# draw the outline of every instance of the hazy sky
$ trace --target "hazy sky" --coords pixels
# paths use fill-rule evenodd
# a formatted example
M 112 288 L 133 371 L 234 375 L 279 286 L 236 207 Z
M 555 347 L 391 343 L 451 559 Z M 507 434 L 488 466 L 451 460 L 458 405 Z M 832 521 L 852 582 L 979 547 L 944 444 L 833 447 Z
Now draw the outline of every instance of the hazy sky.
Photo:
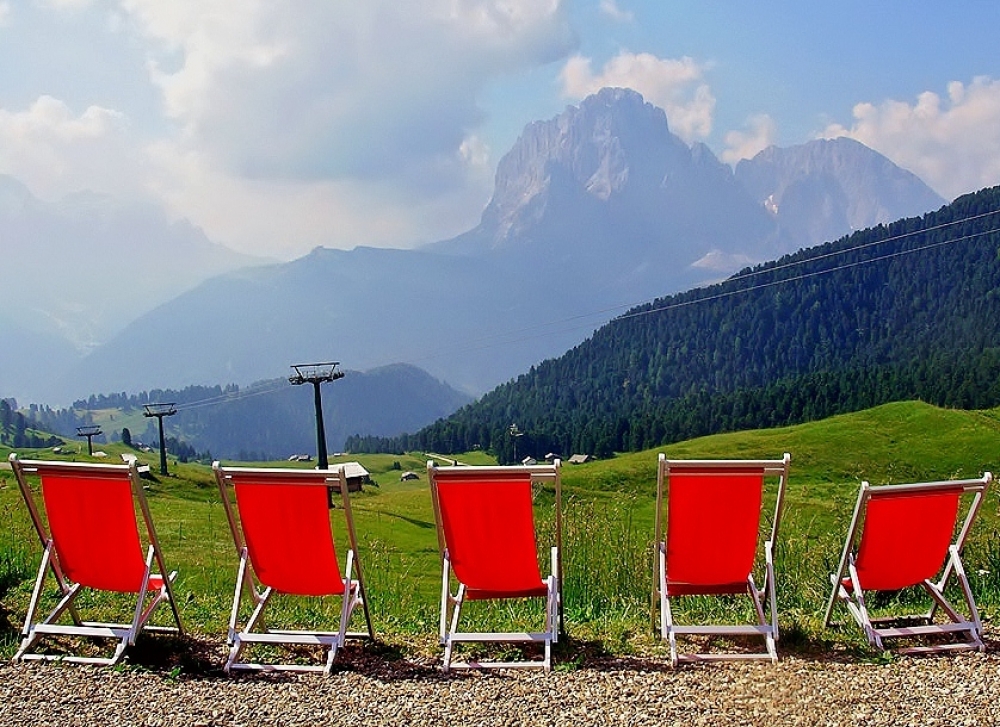
M 84 188 L 125 198 L 151 197 L 204 229 L 212 239 L 241 251 L 290 260 L 318 245 L 348 248 L 361 245 L 406 247 L 448 237 L 475 226 L 492 190 L 495 165 L 530 121 L 550 118 L 605 85 L 630 86 L 666 111 L 671 129 L 689 142 L 704 141 L 727 163 L 752 155 L 771 143 L 789 147 L 820 136 L 850 135 L 916 173 L 946 198 L 1000 182 L 1000 1 L 844 0 L 834 3 L 755 0 L 56 0 L 0 0 L 0 174 L 13 175 L 46 201 Z

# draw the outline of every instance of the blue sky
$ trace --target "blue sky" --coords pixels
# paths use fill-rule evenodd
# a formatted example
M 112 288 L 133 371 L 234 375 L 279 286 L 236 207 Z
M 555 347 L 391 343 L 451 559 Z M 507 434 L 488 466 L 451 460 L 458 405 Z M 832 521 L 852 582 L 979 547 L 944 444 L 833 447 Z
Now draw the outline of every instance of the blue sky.
M 0 172 L 21 180 L 42 200 L 87 189 L 127 200 L 150 200 L 202 227 L 211 239 L 243 252 L 291 260 L 314 247 L 409 246 L 458 234 L 475 225 L 490 195 L 496 164 L 528 122 L 552 117 L 604 85 L 630 86 L 666 111 L 670 128 L 688 142 L 704 142 L 723 160 L 732 164 L 772 144 L 790 146 L 823 136 L 850 135 L 917 174 L 946 198 L 1000 182 L 1000 56 L 995 45 L 1000 6 L 995 0 L 838 2 L 713 0 L 282 0 L 0 0 Z

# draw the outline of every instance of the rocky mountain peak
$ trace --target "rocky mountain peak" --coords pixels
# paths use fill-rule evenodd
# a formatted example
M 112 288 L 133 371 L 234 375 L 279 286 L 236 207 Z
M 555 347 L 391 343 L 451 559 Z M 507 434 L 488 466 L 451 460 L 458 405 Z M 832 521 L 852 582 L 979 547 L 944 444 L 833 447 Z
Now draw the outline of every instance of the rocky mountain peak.
M 879 153 L 852 139 L 842 137 L 834 139 L 819 139 L 788 148 L 769 147 L 750 160 L 740 161 L 735 170 L 736 179 L 755 200 L 780 220 L 787 234 L 800 240 L 800 247 L 835 238 L 849 231 L 862 229 L 931 210 L 944 204 L 945 200 L 911 172 L 901 168 Z
M 620 88 L 605 88 L 581 102 L 579 106 L 570 106 L 556 118 L 529 124 L 510 151 L 500 160 L 496 174 L 494 195 L 483 216 L 483 225 L 490 228 L 495 246 L 539 219 L 546 207 L 544 196 L 551 190 L 554 177 L 570 182 L 597 200 L 606 201 L 632 184 L 658 184 L 663 175 L 663 168 L 672 158 L 682 162 L 690 159 L 690 149 L 669 131 L 665 112 L 644 100 L 636 91 Z

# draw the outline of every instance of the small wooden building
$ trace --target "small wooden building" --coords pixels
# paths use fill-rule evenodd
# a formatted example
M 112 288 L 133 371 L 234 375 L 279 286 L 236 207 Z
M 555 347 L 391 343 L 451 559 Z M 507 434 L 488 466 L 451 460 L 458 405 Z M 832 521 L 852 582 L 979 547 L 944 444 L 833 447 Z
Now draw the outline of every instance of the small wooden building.
M 343 462 L 344 473 L 348 484 L 348 492 L 354 492 L 361 491 L 364 484 L 371 484 L 370 474 L 359 462 Z

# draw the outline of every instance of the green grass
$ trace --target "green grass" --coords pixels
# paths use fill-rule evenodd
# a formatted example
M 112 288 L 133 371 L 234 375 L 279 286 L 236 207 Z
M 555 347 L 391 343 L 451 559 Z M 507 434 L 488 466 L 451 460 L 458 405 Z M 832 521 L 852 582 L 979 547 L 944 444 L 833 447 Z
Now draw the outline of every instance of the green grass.
M 972 412 L 939 409 L 919 402 L 905 402 L 795 427 L 719 435 L 562 469 L 564 493 L 564 601 L 569 630 L 576 642 L 594 644 L 613 653 L 661 653 L 649 621 L 652 572 L 653 509 L 657 451 L 673 458 L 777 458 L 786 451 L 792 454 L 791 473 L 777 554 L 780 612 L 784 648 L 814 650 L 834 647 L 864 651 L 857 629 L 823 630 L 821 620 L 827 596 L 827 574 L 835 567 L 861 479 L 877 484 L 977 476 L 985 469 L 1000 473 L 1000 411 Z M 351 497 L 375 626 L 381 637 L 403 651 L 435 644 L 441 566 L 426 475 L 427 453 L 338 457 L 331 461 L 359 460 L 378 483 Z M 153 476 L 147 494 L 168 564 L 180 572 L 176 586 L 183 618 L 190 631 L 220 638 L 224 635 L 235 577 L 236 555 L 210 467 L 170 461 L 170 476 Z M 0 621 L 0 654 L 12 653 L 41 552 L 10 472 L 0 470 L 0 607 L 8 622 Z M 1000 614 L 1000 538 L 997 534 L 997 494 L 990 493 L 967 549 L 965 563 L 986 619 Z M 320 626 L 331 622 L 335 608 L 295 599 L 276 610 L 275 619 Z M 471 621 L 501 620 L 522 628 L 540 616 L 536 608 L 522 606 L 471 609 Z M 708 620 L 730 618 L 715 599 L 689 599 L 679 615 Z M 550 495 L 538 500 L 543 530 L 550 531 L 553 515 Z M 487 464 L 489 455 L 478 451 L 457 458 L 467 464 Z M 126 448 L 111 444 L 101 446 L 115 462 Z M 417 481 L 400 482 L 399 474 L 409 469 L 420 475 Z M 158 471 L 157 454 L 140 457 Z M 50 452 L 28 452 L 22 457 L 53 456 Z

